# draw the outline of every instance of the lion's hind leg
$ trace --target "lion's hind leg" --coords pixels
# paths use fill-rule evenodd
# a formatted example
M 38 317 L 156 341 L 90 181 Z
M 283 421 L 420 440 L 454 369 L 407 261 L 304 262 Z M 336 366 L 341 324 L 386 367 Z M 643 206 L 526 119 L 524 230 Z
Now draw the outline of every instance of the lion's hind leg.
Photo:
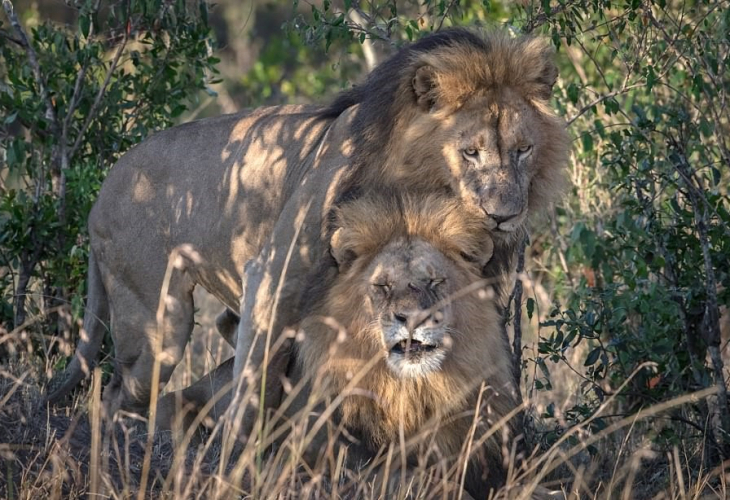
M 158 401 L 156 416 L 156 427 L 160 430 L 171 430 L 177 433 L 184 433 L 189 431 L 191 427 L 213 429 L 224 415 L 230 404 L 232 393 L 233 368 L 234 358 L 230 358 L 187 388 L 166 394 Z M 193 440 L 198 436 L 193 434 Z
M 147 276 L 143 287 L 123 276 L 110 277 L 111 303 L 111 321 L 115 352 L 115 369 L 112 379 L 104 391 L 104 405 L 108 415 L 113 416 L 119 409 L 145 415 L 149 408 L 156 363 L 159 368 L 157 375 L 158 388 L 162 390 L 182 357 L 194 325 L 193 291 L 195 284 L 185 270 L 175 269 L 169 277 L 166 288 L 167 293 L 163 301 L 159 292 L 163 287 L 164 276 Z

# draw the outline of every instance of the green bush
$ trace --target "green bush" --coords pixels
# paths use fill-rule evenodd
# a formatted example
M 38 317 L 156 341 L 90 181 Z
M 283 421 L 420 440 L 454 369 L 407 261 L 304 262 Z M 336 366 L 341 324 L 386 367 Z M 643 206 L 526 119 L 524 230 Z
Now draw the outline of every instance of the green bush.
M 203 1 L 191 8 L 189 3 L 131 0 L 99 10 L 99 3 L 79 1 L 77 30 L 44 21 L 28 31 L 14 13 L 12 1 L 2 2 L 10 24 L 0 25 L 0 115 L 1 161 L 0 168 L 0 248 L 4 269 L 0 276 L 0 289 L 3 297 L 0 321 L 10 329 L 22 327 L 26 321 L 53 318 L 55 323 L 40 325 L 67 334 L 73 322 L 81 316 L 87 251 L 86 218 L 106 172 L 115 159 L 154 130 L 171 126 L 211 81 L 216 61 L 211 55 L 210 31 L 207 22 L 207 4 Z

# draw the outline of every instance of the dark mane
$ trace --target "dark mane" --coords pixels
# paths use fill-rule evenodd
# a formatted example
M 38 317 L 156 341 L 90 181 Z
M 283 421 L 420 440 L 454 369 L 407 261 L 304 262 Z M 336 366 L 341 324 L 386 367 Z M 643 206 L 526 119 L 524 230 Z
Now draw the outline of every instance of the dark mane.
M 392 107 L 398 89 L 404 77 L 404 71 L 408 67 L 414 55 L 432 51 L 443 47 L 457 45 L 469 45 L 485 51 L 489 48 L 485 39 L 465 28 L 451 28 L 431 34 L 413 43 L 402 48 L 375 68 L 362 83 L 340 93 L 331 104 L 321 111 L 322 117 L 335 118 L 352 106 L 365 103 L 366 114 L 359 121 L 366 123 L 376 120 L 383 124 L 392 124 L 392 117 L 389 111 Z M 409 74 L 405 76 L 413 77 Z
M 351 107 L 359 105 L 351 126 L 354 145 L 353 166 L 347 179 L 343 183 L 344 188 L 337 203 L 354 196 L 350 191 L 362 185 L 365 176 L 373 174 L 368 172 L 368 165 L 375 164 L 383 165 L 388 155 L 387 147 L 404 111 L 417 108 L 416 97 L 412 90 L 412 83 L 419 56 L 455 46 L 475 49 L 480 52 L 489 52 L 489 42 L 477 33 L 464 28 L 451 28 L 431 34 L 401 49 L 377 66 L 365 79 L 362 83 L 340 93 L 330 105 L 321 110 L 322 118 L 335 118 Z

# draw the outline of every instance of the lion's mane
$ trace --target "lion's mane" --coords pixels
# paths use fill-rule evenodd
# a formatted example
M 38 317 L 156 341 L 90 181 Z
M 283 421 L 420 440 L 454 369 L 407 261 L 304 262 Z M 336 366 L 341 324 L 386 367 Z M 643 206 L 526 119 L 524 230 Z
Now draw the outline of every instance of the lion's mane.
M 441 371 L 418 379 L 401 379 L 390 372 L 384 360 L 377 363 L 357 385 L 358 393 L 371 396 L 350 396 L 344 399 L 338 415 L 340 423 L 362 439 L 373 454 L 381 447 L 397 441 L 401 430 L 407 440 L 436 424 L 435 442 L 442 455 L 452 460 L 462 451 L 472 425 L 474 410 L 480 412 L 481 421 L 474 438 L 477 442 L 487 429 L 519 406 L 520 397 L 513 376 L 511 353 L 493 297 L 483 289 L 473 287 L 481 278 L 479 268 L 470 256 L 483 252 L 486 232 L 482 218 L 465 210 L 456 199 L 443 195 L 407 196 L 383 193 L 369 195 L 341 206 L 335 217 L 335 225 L 345 229 L 338 244 L 353 253 L 353 263 L 346 270 L 338 269 L 334 259 L 319 266 L 312 280 L 321 286 L 303 292 L 306 316 L 302 324 L 303 338 L 297 349 L 298 364 L 314 380 L 324 381 L 330 394 L 339 393 L 366 362 L 380 355 L 374 320 L 364 304 L 363 271 L 368 263 L 375 259 L 387 244 L 397 239 L 417 238 L 428 242 L 452 263 L 445 279 L 462 292 L 472 286 L 471 292 L 454 295 L 452 332 L 453 344 Z M 496 486 L 504 479 L 501 433 L 474 450 L 468 490 L 485 492 L 485 487 Z M 513 438 L 516 433 L 513 419 L 504 426 L 506 434 Z M 481 383 L 489 387 L 482 393 L 482 408 L 477 409 Z M 348 333 L 344 342 L 340 330 L 331 327 L 335 323 Z M 401 275 L 400 280 L 417 279 Z M 423 256 L 409 255 L 413 260 Z

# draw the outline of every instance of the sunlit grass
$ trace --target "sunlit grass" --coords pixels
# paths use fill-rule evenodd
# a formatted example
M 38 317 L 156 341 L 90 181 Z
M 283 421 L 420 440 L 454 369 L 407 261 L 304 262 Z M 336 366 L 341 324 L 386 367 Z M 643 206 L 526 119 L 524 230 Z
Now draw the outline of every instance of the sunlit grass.
M 258 436 L 244 444 L 226 442 L 227 423 L 222 418 L 215 422 L 195 445 L 190 444 L 197 432 L 159 433 L 151 441 L 147 439 L 148 422 L 137 417 L 120 418 L 113 428 L 102 423 L 100 408 L 100 370 L 95 370 L 90 389 L 79 391 L 66 408 L 46 408 L 42 401 L 43 368 L 32 364 L 32 358 L 22 354 L 13 361 L 4 363 L 0 372 L 0 456 L 3 462 L 0 490 L 1 498 L 212 498 L 460 498 L 460 490 L 444 478 L 455 477 L 454 468 L 464 464 L 462 456 L 456 463 L 432 459 L 434 450 L 427 445 L 435 429 L 426 429 L 414 443 L 402 443 L 384 452 L 357 471 L 345 468 L 344 450 L 335 446 L 341 431 L 325 418 L 329 438 L 320 462 L 311 468 L 300 458 L 312 435 L 311 406 L 288 420 L 273 415 Z M 646 419 L 683 404 L 695 403 L 707 395 L 701 393 L 682 397 L 646 409 L 634 416 L 616 420 L 600 434 L 590 434 L 583 428 L 574 428 L 549 449 L 536 451 L 519 467 L 512 468 L 506 487 L 496 498 L 550 498 L 545 491 L 560 491 L 568 498 L 619 498 L 696 499 L 727 498 L 728 467 L 699 472 L 693 467 L 701 451 L 681 444 L 662 456 L 642 436 L 647 429 Z M 400 447 L 422 446 L 422 454 L 406 476 L 400 472 Z M 586 451 L 589 445 L 597 446 L 600 453 L 592 458 Z M 142 475 L 147 474 L 146 492 L 139 492 Z M 390 474 L 374 477 L 374 470 L 394 471 Z M 298 389 L 292 386 L 289 397 Z M 146 455 L 150 466 L 144 468 Z M 462 449 L 467 453 L 469 442 Z

